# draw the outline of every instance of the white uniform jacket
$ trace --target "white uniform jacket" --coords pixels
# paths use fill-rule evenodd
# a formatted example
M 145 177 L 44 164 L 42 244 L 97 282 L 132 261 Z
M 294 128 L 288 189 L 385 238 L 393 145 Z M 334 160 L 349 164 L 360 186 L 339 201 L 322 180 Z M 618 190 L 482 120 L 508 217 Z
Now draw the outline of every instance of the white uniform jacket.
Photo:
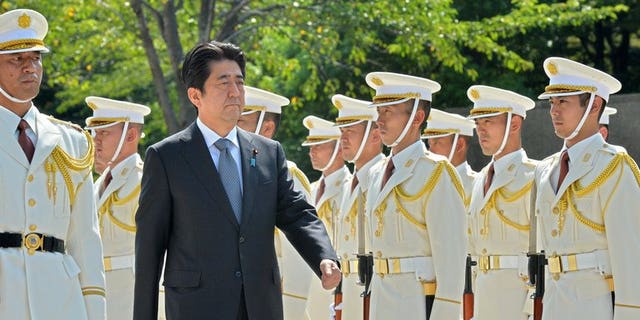
M 385 158 L 383 154 L 379 154 L 370 160 L 360 168 L 358 168 L 354 175 L 358 177 L 358 183 L 351 193 L 351 184 L 349 184 L 346 195 L 343 198 L 338 221 L 336 241 L 334 245 L 337 253 L 341 260 L 341 267 L 343 272 L 342 289 L 342 319 L 363 319 L 363 300 L 359 295 L 364 291 L 364 287 L 356 284 L 358 281 L 357 259 L 356 255 L 359 249 L 359 230 L 364 230 L 363 241 L 364 254 L 369 252 L 364 239 L 369 236 L 367 232 L 370 228 L 367 226 L 360 226 L 359 224 L 364 222 L 364 213 L 371 177 L 382 170 Z
M 304 319 L 304 317 L 309 288 L 311 281 L 315 276 L 313 272 L 284 235 L 276 229 L 275 234 L 275 246 L 280 269 L 282 289 L 283 311 L 285 320 L 289 320 Z M 287 161 L 289 172 L 293 181 L 293 187 L 295 191 L 301 192 L 307 201 L 311 201 L 310 188 L 310 183 L 307 177 L 297 166 L 294 162 Z
M 97 200 L 98 214 L 104 252 L 104 260 L 106 275 L 107 315 L 109 319 L 129 319 L 133 317 L 134 257 L 135 233 L 135 215 L 138 205 L 143 162 L 140 156 L 136 153 L 128 157 L 114 167 L 110 168 L 99 177 L 94 186 L 94 195 Z M 100 196 L 99 191 L 108 172 L 112 174 L 112 180 Z
M 464 203 L 467 210 L 468 210 L 470 204 L 473 187 L 475 179 L 477 174 L 466 161 L 455 168 L 458 173 L 465 193 Z
M 322 177 L 312 185 L 312 190 L 311 194 L 315 198 L 322 179 L 325 179 L 325 191 L 319 199 L 315 199 L 316 209 L 319 217 L 324 223 L 334 245 L 336 242 L 336 228 L 340 212 L 340 208 L 344 195 L 350 192 L 350 187 L 352 175 L 347 167 L 343 166 L 342 168 L 326 176 Z M 309 296 L 306 307 L 307 313 L 310 320 L 321 319 L 329 319 L 330 311 L 330 306 L 334 299 L 333 291 L 328 291 L 323 289 L 320 282 L 316 277 L 312 277 L 309 292 Z
M 466 251 L 466 240 L 464 232 L 465 211 L 463 201 L 464 191 L 453 166 L 443 157 L 428 152 L 420 140 L 385 161 L 394 161 L 395 171 L 381 190 L 382 173 L 376 176 L 369 189 L 366 214 L 371 228 L 371 250 L 374 254 L 374 273 L 371 289 L 371 319 L 426 319 L 425 294 L 433 295 L 433 283 L 437 282 L 431 320 L 456 319 L 460 316 Z
M 64 240 L 65 254 L 40 251 L 30 252 L 24 243 L 22 247 L 0 248 L 0 319 L 105 319 L 104 277 L 101 246 L 92 183 L 93 146 L 89 136 L 79 128 L 41 114 L 33 105 L 24 117 L 35 133 L 35 153 L 30 164 L 17 141 L 16 129 L 20 118 L 7 109 L 0 107 L 0 177 L 0 232 L 21 234 L 38 233 Z
M 526 282 L 527 270 L 527 259 L 525 254 L 529 247 L 529 237 L 531 198 L 537 161 L 528 159 L 525 150 L 519 149 L 493 162 L 495 172 L 491 185 L 485 195 L 484 190 L 489 164 L 479 172 L 474 185 L 468 221 L 469 246 L 471 255 L 478 258 L 477 274 L 475 288 L 474 319 L 479 320 L 504 319 L 519 319 L 526 320 L 528 316 L 523 310 L 528 298 Z M 500 307 L 496 308 L 496 301 L 500 301 Z
M 640 175 L 637 166 L 622 147 L 611 145 L 604 141 L 600 134 L 595 134 L 569 148 L 569 171 L 557 193 L 553 191 L 557 182 L 560 154 L 556 154 L 544 160 L 536 171 L 537 189 L 536 212 L 539 224 L 538 233 L 547 257 L 558 255 L 563 263 L 562 273 L 551 274 L 551 264 L 547 270 L 543 317 L 544 320 L 567 319 L 629 320 L 640 319 L 640 278 L 638 274 L 640 263 L 640 215 L 637 210 L 640 206 Z M 615 307 L 612 307 L 609 284 L 605 279 L 612 277 L 615 289 Z

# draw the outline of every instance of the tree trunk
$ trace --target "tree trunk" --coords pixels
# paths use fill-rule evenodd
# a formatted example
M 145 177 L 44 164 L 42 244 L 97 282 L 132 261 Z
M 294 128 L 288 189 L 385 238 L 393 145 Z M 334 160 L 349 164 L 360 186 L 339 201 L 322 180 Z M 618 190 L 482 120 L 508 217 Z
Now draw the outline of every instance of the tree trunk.
M 157 52 L 155 49 L 147 24 L 145 16 L 142 8 L 142 4 L 141 0 L 133 0 L 131 3 L 131 7 L 138 19 L 138 25 L 139 31 L 138 36 L 142 42 L 148 60 L 152 75 L 155 88 L 158 95 L 158 100 L 163 113 L 164 118 L 168 133 L 176 133 L 180 128 L 171 104 L 168 92 L 168 89 Z

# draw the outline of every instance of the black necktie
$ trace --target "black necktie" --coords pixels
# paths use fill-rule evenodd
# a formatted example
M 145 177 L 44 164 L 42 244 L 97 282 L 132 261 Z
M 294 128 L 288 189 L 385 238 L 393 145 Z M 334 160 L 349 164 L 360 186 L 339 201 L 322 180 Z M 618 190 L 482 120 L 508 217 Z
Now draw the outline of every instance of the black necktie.
M 18 142 L 24 152 L 26 157 L 30 163 L 33 157 L 35 150 L 34 144 L 28 136 L 27 137 L 26 131 L 29 127 L 28 123 L 22 118 L 19 123 L 17 128 L 19 132 L 18 137 Z

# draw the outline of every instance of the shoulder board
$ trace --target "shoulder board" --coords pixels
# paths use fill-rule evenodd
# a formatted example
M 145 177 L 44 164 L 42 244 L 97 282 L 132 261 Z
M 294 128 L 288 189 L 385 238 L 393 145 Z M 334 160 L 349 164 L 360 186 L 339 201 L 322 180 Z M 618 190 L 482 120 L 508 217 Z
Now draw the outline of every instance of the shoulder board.
M 610 143 L 604 143 L 600 149 L 600 151 L 602 151 L 613 155 L 621 153 L 625 153 L 626 154 L 627 152 L 625 148 L 621 146 L 609 144 Z
M 79 132 L 84 132 L 84 129 L 78 125 L 71 122 L 67 121 L 60 120 L 52 116 L 48 116 L 48 118 L 52 123 L 66 126 L 67 127 L 77 130 Z
M 552 162 L 552 161 L 560 156 L 560 152 L 557 152 L 539 161 L 539 163 L 541 163 Z
M 539 162 L 538 160 L 530 159 L 525 159 L 523 162 L 523 164 L 529 167 L 535 167 L 537 166 Z

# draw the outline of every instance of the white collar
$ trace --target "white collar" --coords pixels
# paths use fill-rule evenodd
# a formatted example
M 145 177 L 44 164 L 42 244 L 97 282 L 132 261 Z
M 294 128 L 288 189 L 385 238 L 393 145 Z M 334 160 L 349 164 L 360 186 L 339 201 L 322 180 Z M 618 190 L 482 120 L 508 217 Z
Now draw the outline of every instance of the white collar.
M 195 122 L 202 133 L 206 144 L 208 148 L 211 148 L 214 143 L 221 138 L 225 138 L 232 142 L 239 149 L 239 142 L 237 132 L 237 128 L 235 125 L 233 128 L 227 135 L 226 137 L 222 137 L 203 123 L 198 117 Z

